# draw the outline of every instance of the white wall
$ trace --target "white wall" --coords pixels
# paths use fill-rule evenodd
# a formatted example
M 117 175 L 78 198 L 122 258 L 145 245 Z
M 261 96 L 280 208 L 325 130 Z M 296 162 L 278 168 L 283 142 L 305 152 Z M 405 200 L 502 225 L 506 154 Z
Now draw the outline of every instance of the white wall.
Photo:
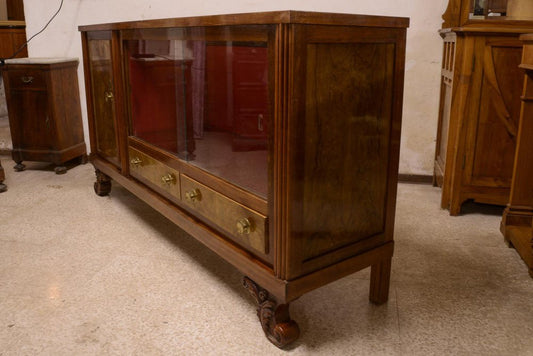
M 268 2 L 256 0 L 201 0 L 187 1 L 165 0 L 64 0 L 63 8 L 58 16 L 43 33 L 32 41 L 29 46 L 29 55 L 33 57 L 53 56 L 82 57 L 80 36 L 77 30 L 78 25 L 134 20 L 231 13 L 280 10 L 302 10 L 411 17 L 411 24 L 408 30 L 403 122 L 400 167 L 400 173 L 432 175 L 438 109 L 439 81 L 442 43 L 437 31 L 441 26 L 441 16 L 447 6 L 447 0 L 272 0 Z M 40 30 L 60 5 L 60 0 L 24 0 L 28 37 Z M 82 65 L 79 70 L 80 89 L 86 139 L 88 143 L 87 119 Z

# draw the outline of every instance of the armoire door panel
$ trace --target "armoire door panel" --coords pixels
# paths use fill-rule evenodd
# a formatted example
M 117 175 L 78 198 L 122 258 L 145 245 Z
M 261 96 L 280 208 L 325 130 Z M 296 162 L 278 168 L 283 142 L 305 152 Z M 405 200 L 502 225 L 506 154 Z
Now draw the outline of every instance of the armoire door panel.
M 520 110 L 520 87 L 515 84 L 522 80 L 523 75 L 518 66 L 521 59 L 521 48 L 517 47 L 492 45 L 488 43 L 484 53 L 483 66 L 483 75 L 479 108 L 479 114 L 476 129 L 475 147 L 470 184 L 477 185 L 487 185 L 505 187 L 510 186 L 516 143 L 516 135 Z

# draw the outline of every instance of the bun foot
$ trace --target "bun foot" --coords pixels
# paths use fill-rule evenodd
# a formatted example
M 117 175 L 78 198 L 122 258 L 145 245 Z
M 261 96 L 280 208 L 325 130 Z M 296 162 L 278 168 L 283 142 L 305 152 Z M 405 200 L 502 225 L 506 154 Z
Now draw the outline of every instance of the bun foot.
M 94 189 L 95 193 L 99 196 L 105 196 L 109 194 L 111 190 L 111 178 L 103 173 L 99 170 L 98 169 L 95 171 L 96 177 L 96 181 L 94 184 Z
M 67 172 L 67 168 L 64 166 L 58 166 L 54 168 L 55 173 L 58 175 L 65 174 Z
M 278 305 L 274 299 L 270 297 L 268 292 L 260 287 L 248 277 L 243 277 L 243 285 L 250 293 L 258 303 L 257 314 L 266 337 L 272 343 L 279 348 L 283 348 L 296 340 L 299 336 L 300 332 L 298 324 L 290 318 L 289 311 L 289 304 L 282 304 Z
M 21 163 L 17 163 L 14 167 L 14 170 L 18 172 L 25 170 L 25 165 Z

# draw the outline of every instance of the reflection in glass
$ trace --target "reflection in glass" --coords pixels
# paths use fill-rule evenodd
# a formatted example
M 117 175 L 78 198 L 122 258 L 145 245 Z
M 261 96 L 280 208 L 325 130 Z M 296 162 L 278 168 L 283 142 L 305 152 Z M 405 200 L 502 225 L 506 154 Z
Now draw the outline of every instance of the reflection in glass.
M 234 184 L 238 185 L 265 198 L 267 194 L 267 149 L 271 112 L 268 88 L 269 73 L 267 43 L 263 41 L 228 41 L 225 37 L 231 38 L 231 27 L 221 31 L 223 35 L 213 36 L 211 41 L 195 40 L 193 34 L 186 35 L 181 32 L 168 33 L 163 30 L 138 31 L 123 42 L 128 60 L 126 64 L 130 86 L 131 134 L 151 144 L 175 154 L 179 157 Z

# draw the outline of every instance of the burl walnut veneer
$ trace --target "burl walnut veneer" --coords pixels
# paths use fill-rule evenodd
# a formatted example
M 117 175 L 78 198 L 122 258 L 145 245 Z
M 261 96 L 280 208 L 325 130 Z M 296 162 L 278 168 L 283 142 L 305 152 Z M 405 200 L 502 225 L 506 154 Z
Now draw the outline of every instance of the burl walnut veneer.
M 298 338 L 300 328 L 289 316 L 289 303 L 314 289 L 367 267 L 371 267 L 370 301 L 379 305 L 387 301 L 391 266 L 401 124 L 407 18 L 286 11 L 274 12 L 182 18 L 81 26 L 92 151 L 90 158 L 96 169 L 95 191 L 99 195 L 109 194 L 112 180 L 125 187 L 237 268 L 245 275 L 243 283 L 258 303 L 258 315 L 267 338 L 280 348 Z

